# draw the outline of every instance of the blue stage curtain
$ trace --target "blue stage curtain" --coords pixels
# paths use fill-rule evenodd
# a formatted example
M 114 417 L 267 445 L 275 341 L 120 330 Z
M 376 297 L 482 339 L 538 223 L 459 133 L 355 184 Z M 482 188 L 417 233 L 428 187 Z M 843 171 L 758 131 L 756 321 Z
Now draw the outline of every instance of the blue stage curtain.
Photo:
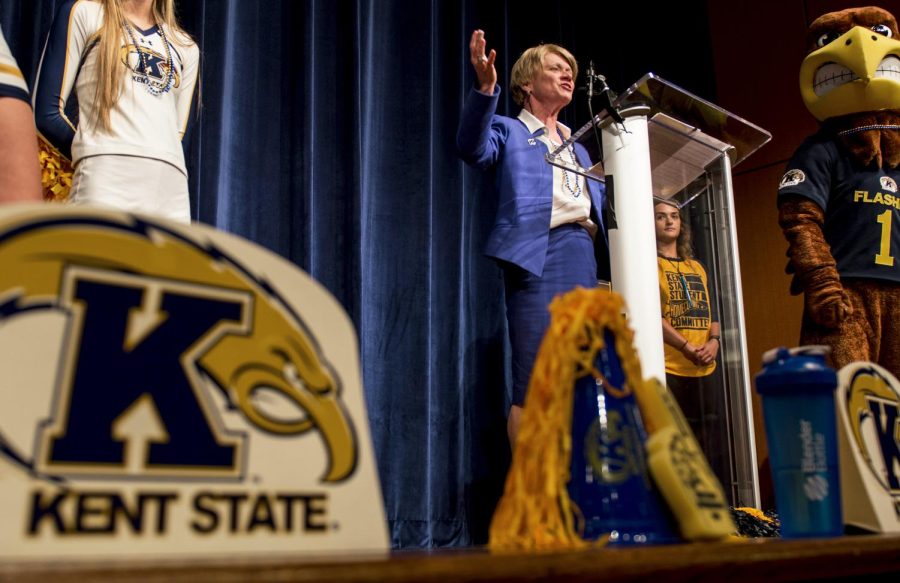
M 180 18 L 202 49 L 202 108 L 192 133 L 189 165 L 193 218 L 245 237 L 292 260 L 330 290 L 347 310 L 357 328 L 366 398 L 391 540 L 395 548 L 469 545 L 486 542 L 490 516 L 501 493 L 509 456 L 504 423 L 509 400 L 505 314 L 499 268 L 481 253 L 497 204 L 488 196 L 491 176 L 466 167 L 455 155 L 453 147 L 459 112 L 474 77 L 468 59 L 468 38 L 474 27 L 486 30 L 490 46 L 496 48 L 502 93 L 500 113 L 518 113 L 505 90 L 511 65 L 521 50 L 540 42 L 561 42 L 586 64 L 590 58 L 619 90 L 650 69 L 710 99 L 714 99 L 704 0 L 685 1 L 639 21 L 628 6 L 609 7 L 610 3 L 444 0 L 178 0 Z M 0 23 L 29 84 L 33 82 L 43 44 L 59 0 L 0 0 Z M 587 121 L 583 112 L 569 107 L 561 119 L 573 127 Z

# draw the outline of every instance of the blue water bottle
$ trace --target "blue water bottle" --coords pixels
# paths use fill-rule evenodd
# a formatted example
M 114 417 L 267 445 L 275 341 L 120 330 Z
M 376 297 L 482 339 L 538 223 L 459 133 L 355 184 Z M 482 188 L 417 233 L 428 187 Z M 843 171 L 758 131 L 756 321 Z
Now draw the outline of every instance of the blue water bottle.
M 800 538 L 837 536 L 843 533 L 834 394 L 837 384 L 837 373 L 825 363 L 825 358 L 831 348 L 824 346 L 804 346 L 791 349 L 779 348 L 768 351 L 763 358 L 763 369 L 756 377 L 756 390 L 762 396 L 767 440 L 782 538 Z
M 578 380 L 574 386 L 569 494 L 584 519 L 583 539 L 594 540 L 609 532 L 611 544 L 638 544 L 671 543 L 680 541 L 673 526 L 673 518 L 650 478 L 647 467 L 644 446 L 647 437 L 633 393 L 621 391 L 626 387 L 625 376 L 615 349 L 615 336 L 609 331 L 605 332 L 606 347 L 597 353 L 595 365 L 612 387 L 589 375 Z

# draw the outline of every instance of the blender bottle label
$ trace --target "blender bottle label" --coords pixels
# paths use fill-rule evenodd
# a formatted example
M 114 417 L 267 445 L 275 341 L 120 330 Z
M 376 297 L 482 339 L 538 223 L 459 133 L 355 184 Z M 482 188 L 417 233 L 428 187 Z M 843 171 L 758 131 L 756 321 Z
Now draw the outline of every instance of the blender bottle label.
M 815 474 L 807 477 L 804 484 L 804 491 L 808 500 L 817 502 L 821 502 L 827 498 L 829 490 L 829 485 L 827 480 L 823 475 Z
M 800 465 L 801 471 L 807 474 L 804 481 L 804 492 L 810 501 L 822 501 L 827 497 L 829 488 L 828 479 L 823 475 L 827 470 L 827 464 L 825 452 L 825 439 L 823 433 L 813 432 L 812 422 L 801 418 L 800 423 L 800 438 L 802 445 L 802 455 Z

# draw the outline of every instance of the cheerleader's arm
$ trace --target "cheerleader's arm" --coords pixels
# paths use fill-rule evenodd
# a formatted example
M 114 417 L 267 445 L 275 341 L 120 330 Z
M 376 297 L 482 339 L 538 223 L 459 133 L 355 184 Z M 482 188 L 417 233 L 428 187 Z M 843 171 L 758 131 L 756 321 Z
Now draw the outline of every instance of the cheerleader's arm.
M 82 58 L 91 36 L 88 32 L 85 0 L 69 0 L 61 5 L 54 19 L 42 56 L 33 95 L 33 106 L 37 129 L 41 136 L 66 157 L 71 159 L 71 147 L 76 131 L 76 123 L 66 115 L 65 108 L 71 94 L 82 62 Z
M 179 123 L 179 132 L 182 143 L 185 148 L 189 142 L 190 132 L 197 115 L 200 90 L 199 71 L 199 50 L 196 45 L 192 45 L 186 56 L 182 73 L 182 82 L 177 91 L 177 112 Z M 186 158 L 189 153 L 185 152 Z

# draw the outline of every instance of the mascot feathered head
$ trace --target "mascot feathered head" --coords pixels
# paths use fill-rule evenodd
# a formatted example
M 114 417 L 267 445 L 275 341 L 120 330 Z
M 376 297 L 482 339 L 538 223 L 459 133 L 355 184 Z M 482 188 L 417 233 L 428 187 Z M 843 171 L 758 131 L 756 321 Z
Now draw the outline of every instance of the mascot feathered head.
M 801 95 L 809 111 L 822 122 L 825 130 L 838 136 L 852 157 L 865 168 L 874 163 L 879 167 L 896 168 L 900 163 L 900 35 L 895 17 L 880 7 L 863 7 L 843 10 L 826 14 L 818 18 L 810 25 L 808 35 L 808 54 L 800 69 Z
M 808 55 L 803 62 L 800 72 L 800 84 L 801 94 L 808 109 L 820 121 L 839 116 L 856 113 L 900 108 L 900 36 L 895 18 L 889 12 L 877 7 L 865 7 L 848 9 L 823 15 L 810 24 L 808 36 Z

